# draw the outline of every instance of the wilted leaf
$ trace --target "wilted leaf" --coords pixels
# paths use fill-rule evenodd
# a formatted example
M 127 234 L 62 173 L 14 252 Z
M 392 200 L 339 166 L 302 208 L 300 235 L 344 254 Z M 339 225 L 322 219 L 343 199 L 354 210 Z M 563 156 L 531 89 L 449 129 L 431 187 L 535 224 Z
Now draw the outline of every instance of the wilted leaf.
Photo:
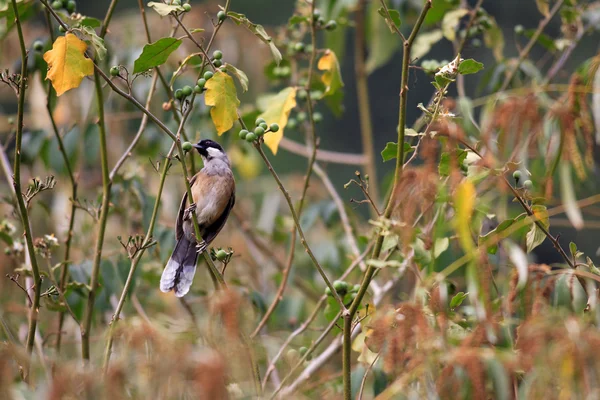
M 527 250 L 528 253 L 541 244 L 546 238 L 545 233 L 534 223 L 532 223 L 531 227 L 526 236 Z M 542 225 L 547 230 L 549 227 L 549 218 L 546 206 L 540 205 L 533 205 L 531 208 L 534 213 L 535 217 Z
M 508 256 L 511 261 L 515 266 L 517 271 L 518 277 L 517 289 L 521 289 L 526 285 L 529 271 L 527 255 L 525 253 L 519 246 L 507 240 L 506 245 L 508 252 Z
M 572 179 L 571 168 L 570 163 L 562 162 L 559 167 L 560 179 L 561 199 L 565 207 L 565 211 L 568 218 L 572 225 L 578 230 L 583 228 L 584 224 L 581 212 L 576 200 L 575 194 L 575 190 Z
M 240 103 L 233 80 L 229 75 L 224 72 L 217 70 L 212 78 L 206 82 L 205 104 L 212 107 L 210 113 L 218 134 L 220 135 L 231 128 L 237 119 L 237 109 Z
M 430 50 L 433 45 L 438 42 L 443 38 L 443 33 L 439 28 L 430 32 L 419 34 L 414 42 L 413 47 L 412 45 L 411 60 L 414 59 L 420 58 L 427 54 Z
M 268 45 L 269 45 L 272 55 L 276 63 L 278 64 L 281 62 L 282 58 L 281 54 L 273 42 L 271 37 L 267 33 L 263 26 L 252 22 L 243 14 L 230 11 L 226 14 L 238 25 L 243 25 L 262 41 Z
M 392 9 L 388 9 L 387 14 L 383 6 L 378 9 L 379 16 L 380 14 L 385 20 L 389 28 L 391 33 L 394 33 L 395 31 L 394 27 L 398 29 L 401 25 L 400 13 L 396 10 Z M 389 12 L 389 17 L 387 16 Z
M 165 63 L 172 52 L 176 50 L 181 45 L 182 40 L 174 38 L 162 38 L 153 43 L 145 45 L 141 54 L 135 61 L 133 73 L 137 74 L 161 65 Z
M 326 87 L 325 96 L 331 95 L 344 86 L 341 76 L 339 63 L 334 52 L 328 49 L 325 53 L 319 60 L 317 66 L 319 70 L 325 71 L 322 76 L 321 79 Z
M 56 91 L 58 96 L 71 89 L 78 87 L 85 76 L 93 75 L 94 69 L 93 62 L 84 56 L 87 45 L 73 34 L 68 33 L 64 36 L 58 37 L 54 43 L 53 48 L 44 54 L 44 59 L 48 64 L 49 70 L 47 75 L 47 79 L 51 80 L 53 86 Z
M 454 196 L 454 207 L 455 211 L 454 222 L 455 228 L 458 235 L 459 241 L 463 249 L 466 253 L 470 253 L 474 248 L 474 244 L 471 235 L 470 228 L 471 220 L 475 204 L 476 196 L 476 191 L 473 183 L 469 180 L 464 180 L 458 187 Z
M 549 15 L 549 0 L 536 0 L 536 4 L 538 9 L 543 16 L 546 17 Z
M 296 105 L 296 96 L 297 88 L 289 87 L 284 89 L 269 99 L 263 111 L 258 117 L 265 119 L 268 124 L 275 123 L 279 124 L 280 129 L 276 132 L 269 132 L 264 135 L 264 142 L 274 154 L 277 154 L 278 146 L 283 136 L 285 127 L 287 124 L 290 112 Z
M 477 73 L 479 71 L 484 68 L 484 67 L 483 63 L 478 62 L 472 59 L 468 59 L 460 62 L 458 70 L 458 74 L 465 75 Z
M 450 41 L 454 41 L 456 38 L 456 34 L 460 19 L 470 12 L 466 9 L 458 9 L 447 12 L 444 16 L 442 22 L 442 29 L 444 37 Z
M 88 26 L 81 26 L 81 28 L 75 29 L 80 32 L 85 42 L 94 49 L 97 59 L 102 60 L 106 56 L 107 52 L 105 45 L 104 40 L 98 36 L 93 28 Z
M 248 91 L 248 83 L 249 83 L 247 75 L 241 70 L 237 68 L 230 64 L 225 63 L 224 70 L 237 78 L 244 92 Z
M 183 7 L 180 5 L 168 5 L 163 3 L 157 2 L 149 2 L 148 5 L 149 7 L 153 8 L 156 12 L 162 16 L 166 16 L 174 12 L 180 12 L 184 11 Z

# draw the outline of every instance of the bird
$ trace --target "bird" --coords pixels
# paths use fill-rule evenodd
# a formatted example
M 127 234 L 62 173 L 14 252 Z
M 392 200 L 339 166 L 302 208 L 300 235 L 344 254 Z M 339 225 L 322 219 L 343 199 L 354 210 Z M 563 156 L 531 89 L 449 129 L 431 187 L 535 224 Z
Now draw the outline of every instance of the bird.
M 160 282 L 160 290 L 165 293 L 174 291 L 176 297 L 182 297 L 189 292 L 196 269 L 197 256 L 205 251 L 208 246 L 215 238 L 224 226 L 235 203 L 235 182 L 229 159 L 223 149 L 217 142 L 208 139 L 204 139 L 191 146 L 199 152 L 204 164 L 202 169 L 190 179 L 190 186 L 193 199 L 189 202 L 187 192 L 183 195 L 177 217 L 176 226 L 176 244 L 172 254 L 163 271 Z M 192 213 L 196 214 L 201 239 L 196 238 L 192 217 Z

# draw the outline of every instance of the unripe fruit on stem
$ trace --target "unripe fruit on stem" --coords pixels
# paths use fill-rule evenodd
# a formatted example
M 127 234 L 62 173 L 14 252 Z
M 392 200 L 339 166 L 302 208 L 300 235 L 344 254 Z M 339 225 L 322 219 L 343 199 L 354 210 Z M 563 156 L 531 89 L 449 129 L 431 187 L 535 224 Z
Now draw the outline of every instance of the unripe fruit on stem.
M 333 286 L 337 293 L 345 293 L 348 289 L 348 284 L 344 281 L 337 280 L 333 282 Z
M 325 29 L 331 31 L 335 30 L 337 27 L 337 22 L 334 20 L 329 20 L 325 26 Z
M 44 47 L 44 43 L 42 41 L 36 40 L 33 44 L 33 49 L 36 51 L 40 52 L 42 51 Z
M 249 142 L 253 142 L 257 139 L 257 135 L 255 133 L 251 132 L 249 132 L 246 136 L 245 140 Z
M 201 94 L 203 90 L 203 88 L 197 85 L 195 85 L 193 89 L 196 94 Z
M 356 293 L 360 290 L 360 284 L 356 284 L 352 287 L 351 292 Z
M 325 293 L 327 296 L 331 296 L 332 294 L 331 289 L 328 287 L 325 288 Z
M 225 20 L 227 16 L 225 12 L 224 11 L 220 11 L 217 13 L 217 17 L 219 21 L 220 22 L 221 22 Z
M 182 148 L 185 152 L 189 152 L 193 148 L 191 143 L 186 141 L 182 144 Z
M 174 5 L 178 6 L 181 5 L 181 1 L 179 0 L 172 0 L 171 4 Z
M 255 125 L 258 126 L 262 123 L 263 123 L 267 122 L 262 118 L 257 118 L 255 121 Z
M 200 78 L 199 80 L 198 78 L 197 84 L 199 87 L 204 88 L 204 87 L 206 83 L 206 79 L 202 78 Z
M 531 180 L 528 180 L 524 181 L 523 185 L 526 189 L 531 190 L 533 188 L 533 184 Z
M 304 347 L 300 347 L 298 351 L 299 351 L 300 355 L 303 356 L 307 353 L 308 349 L 307 347 L 303 346 Z
M 219 50 L 215 50 L 213 53 L 213 57 L 215 60 L 219 60 L 222 59 L 223 53 Z
M 320 24 L 322 27 L 325 23 L 325 19 L 321 17 L 319 17 L 317 22 L 319 26 Z
M 62 25 L 59 25 L 59 31 L 63 33 L 67 32 L 66 31 L 66 27 L 65 29 Z
M 307 116 L 305 112 L 299 112 L 297 115 L 297 120 L 300 121 L 305 121 Z
M 264 128 L 263 128 L 259 126 L 254 129 L 254 134 L 257 136 L 262 136 L 265 132 Z
M 210 71 L 206 71 L 203 76 L 205 80 L 207 80 L 211 79 L 214 75 L 214 73 Z
M 185 12 L 187 12 L 191 11 L 191 7 L 192 8 L 190 4 L 188 3 L 187 3 L 182 6 L 182 8 L 183 8 Z
M 240 139 L 245 140 L 249 132 L 249 131 L 245 129 L 241 129 L 238 135 Z
M 279 129 L 280 128 L 278 124 L 276 123 L 272 123 L 274 124 L 271 124 L 269 128 L 270 128 L 270 131 L 275 132 L 277 132 Z
M 266 122 L 262 122 L 259 124 L 259 128 L 260 126 L 263 130 L 267 130 L 268 128 L 268 124 L 267 126 Z
M 305 46 L 304 43 L 300 42 L 299 42 L 294 45 L 294 50 L 298 52 L 303 52 L 305 50 Z
M 188 96 L 190 96 L 192 94 L 193 90 L 190 86 L 187 85 L 183 87 L 182 90 L 183 95 L 187 97 Z
M 182 89 L 177 89 L 174 94 L 175 98 L 177 99 L 181 99 L 185 96 L 183 96 L 183 92 Z
M 222 65 L 222 61 L 219 59 L 217 59 L 213 61 L 213 65 L 217 68 L 221 67 Z
M 52 8 L 57 10 L 63 8 L 63 6 L 62 2 L 57 0 L 57 1 L 52 2 L 51 7 L 52 5 Z
M 71 1 L 68 1 L 66 8 L 69 13 L 73 13 L 75 11 L 76 7 L 76 2 L 73 0 L 69 0 Z
M 323 118 L 322 114 L 318 112 L 314 112 L 313 115 L 313 121 L 316 123 L 322 122 Z
M 313 15 L 313 20 L 316 21 L 321 17 L 321 13 L 319 9 L 315 9 Z
M 118 66 L 114 66 L 110 68 L 110 75 L 114 77 L 118 76 L 120 72 L 119 68 Z
M 298 123 L 296 119 L 292 118 L 289 118 L 287 123 L 286 127 L 292 129 L 296 128 Z
M 224 261 L 227 257 L 228 256 L 227 252 L 221 249 L 217 251 L 216 256 L 217 260 L 222 261 Z
M 517 170 L 513 172 L 513 179 L 518 182 L 520 180 L 521 176 L 522 176 L 521 171 Z

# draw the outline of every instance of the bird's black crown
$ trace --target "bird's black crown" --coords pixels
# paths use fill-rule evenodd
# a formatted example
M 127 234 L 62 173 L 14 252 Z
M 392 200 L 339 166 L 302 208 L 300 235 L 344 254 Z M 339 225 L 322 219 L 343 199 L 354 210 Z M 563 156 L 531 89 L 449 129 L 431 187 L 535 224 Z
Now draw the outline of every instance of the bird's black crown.
M 195 145 L 194 146 L 201 155 L 206 156 L 208 155 L 208 151 L 206 151 L 210 148 L 214 148 L 217 149 L 222 152 L 224 152 L 223 148 L 216 142 L 212 140 L 208 139 L 202 139 Z

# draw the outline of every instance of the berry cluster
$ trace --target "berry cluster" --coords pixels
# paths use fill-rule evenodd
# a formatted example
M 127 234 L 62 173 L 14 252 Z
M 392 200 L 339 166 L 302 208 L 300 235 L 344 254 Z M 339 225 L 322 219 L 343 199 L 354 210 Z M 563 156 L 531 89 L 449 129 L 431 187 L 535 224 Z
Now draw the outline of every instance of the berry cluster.
M 243 128 L 239 133 L 239 138 L 246 141 L 250 143 L 254 142 L 268 132 L 277 132 L 280 128 L 277 123 L 273 123 L 269 126 L 263 118 L 258 118 L 255 123 L 256 127 L 255 127 L 254 131 L 251 132 Z
M 186 3 L 182 4 L 181 0 L 172 0 L 171 3 L 171 5 L 180 6 L 184 9 L 184 12 L 188 12 L 191 11 L 191 5 L 188 3 Z
M 337 280 L 333 282 L 333 286 L 339 296 L 344 299 L 344 303 L 351 303 L 356 296 L 360 288 L 359 284 L 352 286 L 346 282 L 341 280 Z M 325 294 L 329 296 L 333 296 L 331 291 L 328 286 L 325 290 Z M 348 299 L 343 298 L 348 294 L 350 295 Z
M 71 13 L 75 12 L 76 8 L 76 1 L 74 0 L 55 0 L 51 5 L 53 9 L 57 10 L 61 10 L 63 9 L 67 11 L 69 13 Z
M 522 175 L 521 171 L 517 170 L 513 172 L 513 178 L 515 181 L 517 185 L 518 185 Z M 528 179 L 523 182 L 523 186 L 522 187 L 527 190 L 531 190 L 533 187 L 533 182 L 530 180 Z

